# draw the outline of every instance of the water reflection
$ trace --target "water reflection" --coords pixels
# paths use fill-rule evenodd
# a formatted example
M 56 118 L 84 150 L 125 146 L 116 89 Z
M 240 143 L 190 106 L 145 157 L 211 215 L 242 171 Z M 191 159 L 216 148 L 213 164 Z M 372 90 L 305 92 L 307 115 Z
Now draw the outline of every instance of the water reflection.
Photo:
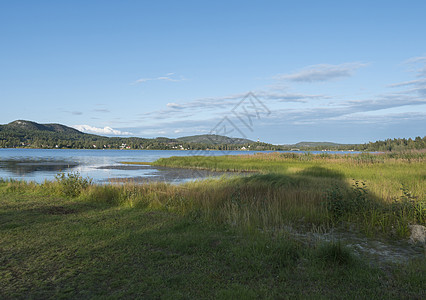
M 57 161 L 44 161 L 36 160 L 38 161 L 30 160 L 4 160 L 0 162 L 0 168 L 6 171 L 18 176 L 22 176 L 37 172 L 54 172 L 58 173 L 60 172 L 69 170 L 79 165 L 79 164 L 75 162 Z

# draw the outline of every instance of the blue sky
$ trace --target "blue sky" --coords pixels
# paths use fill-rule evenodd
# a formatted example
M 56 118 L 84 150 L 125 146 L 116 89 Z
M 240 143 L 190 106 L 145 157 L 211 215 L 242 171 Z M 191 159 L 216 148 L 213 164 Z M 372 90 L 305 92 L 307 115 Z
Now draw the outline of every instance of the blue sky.
M 424 136 L 426 131 L 426 1 L 124 1 L 0 1 L 0 123 L 5 124 L 17 119 L 31 120 L 41 123 L 61 123 L 88 132 L 110 135 L 150 137 L 163 136 L 174 137 L 210 133 L 249 138 L 277 144 L 287 144 L 302 141 L 329 141 L 345 143 L 361 143 L 387 138 Z

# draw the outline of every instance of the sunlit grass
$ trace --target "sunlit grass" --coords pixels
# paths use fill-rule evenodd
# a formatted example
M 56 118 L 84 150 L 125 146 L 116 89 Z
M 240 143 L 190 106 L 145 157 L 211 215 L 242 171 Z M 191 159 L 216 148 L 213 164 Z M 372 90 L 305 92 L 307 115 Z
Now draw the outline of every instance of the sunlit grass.
M 353 222 L 367 233 L 381 232 L 391 236 L 407 236 L 409 224 L 425 224 L 426 208 L 426 161 L 424 152 L 411 152 L 413 153 L 391 154 L 332 155 L 326 154 L 314 155 L 308 154 L 280 153 L 239 156 L 204 157 L 175 157 L 157 160 L 154 164 L 171 167 L 204 168 L 220 171 L 254 171 L 261 174 L 245 178 L 235 179 L 221 184 L 238 190 L 238 198 L 235 197 L 235 191 L 227 191 L 226 205 L 220 209 L 223 214 L 226 210 L 226 216 L 216 218 L 228 219 L 227 223 L 242 224 L 246 227 L 279 226 L 300 221 L 306 225 L 317 225 L 330 226 L 335 224 L 336 220 L 325 207 L 325 199 L 332 189 L 338 188 L 347 204 L 356 201 L 356 182 L 362 182 L 367 192 L 363 196 L 367 205 L 359 206 L 351 211 L 347 209 L 339 219 Z M 224 198 L 208 191 L 208 200 L 214 203 Z M 410 195 L 407 200 L 406 193 Z
M 320 177 L 330 177 L 331 172 L 351 186 L 353 179 L 366 181 L 371 192 L 384 201 L 390 202 L 401 195 L 400 189 L 404 185 L 415 195 L 423 199 L 425 195 L 426 163 L 426 155 L 423 151 L 403 154 L 377 154 L 343 155 L 320 154 L 320 155 L 285 153 L 261 154 L 241 156 L 200 157 L 175 157 L 159 159 L 153 164 L 162 166 L 188 168 L 202 168 L 220 171 L 255 171 L 265 173 L 274 173 L 291 175 L 305 174 Z

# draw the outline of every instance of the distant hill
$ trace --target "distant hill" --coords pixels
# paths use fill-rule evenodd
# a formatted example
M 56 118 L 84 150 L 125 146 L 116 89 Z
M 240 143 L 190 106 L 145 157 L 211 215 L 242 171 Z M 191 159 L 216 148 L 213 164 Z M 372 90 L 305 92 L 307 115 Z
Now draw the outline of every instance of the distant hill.
M 128 137 L 109 137 L 85 133 L 61 124 L 40 124 L 35 122 L 23 120 L 17 120 L 8 124 L 0 125 L 0 148 L 14 148 L 18 147 L 35 148 L 109 149 L 135 149 L 170 150 L 252 150 L 292 150 L 296 149 L 305 150 L 345 150 L 368 151 L 394 151 L 417 150 L 426 148 L 426 137 L 389 139 L 382 141 L 371 142 L 366 144 L 341 144 L 329 142 L 302 142 L 292 145 L 274 145 L 242 138 L 235 138 L 218 135 L 198 135 L 182 137 L 176 139 L 164 137 L 150 138 Z
M 234 138 L 225 136 L 209 134 L 204 134 L 206 135 L 198 135 L 182 137 L 176 139 L 176 140 L 184 142 L 192 143 L 207 144 L 209 145 L 220 144 L 239 145 L 244 144 L 250 144 L 254 143 L 254 141 L 242 138 Z
M 32 121 L 22 120 L 17 120 L 8 124 L 0 125 L 0 148 L 28 147 L 33 148 L 69 148 L 86 149 L 101 148 L 124 149 L 177 149 L 181 150 L 206 149 L 229 150 L 239 150 L 243 144 L 253 144 L 254 142 L 246 139 L 238 138 L 233 138 L 217 135 L 200 135 L 184 137 L 175 139 L 164 137 L 150 138 L 128 137 L 109 137 L 85 133 L 70 127 L 60 124 L 40 124 Z
M 6 130 L 11 129 L 9 130 L 26 131 L 43 131 L 60 133 L 71 134 L 79 134 L 83 135 L 85 134 L 73 128 L 64 125 L 58 124 L 40 124 L 35 122 L 23 120 L 17 120 L 5 125 L 0 125 L 2 130 Z
M 35 122 L 23 120 L 17 120 L 5 125 L 0 125 L 0 147 L 21 147 L 44 148 L 75 148 L 73 147 L 84 148 L 91 144 L 93 148 L 93 143 L 104 138 L 100 136 L 84 133 L 67 126 L 59 124 L 40 124 Z

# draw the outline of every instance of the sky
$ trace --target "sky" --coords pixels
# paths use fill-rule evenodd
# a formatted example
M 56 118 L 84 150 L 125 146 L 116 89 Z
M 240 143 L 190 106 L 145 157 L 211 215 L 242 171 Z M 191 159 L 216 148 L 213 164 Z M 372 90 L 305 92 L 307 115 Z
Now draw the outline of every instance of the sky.
M 363 143 L 390 138 L 426 136 L 426 1 L 326 1 L 105 1 L 20 1 L 0 0 L 0 125 L 20 119 L 44 123 L 58 123 L 73 127 L 85 132 L 111 136 L 174 137 L 203 134 L 218 134 L 278 144 L 290 144 L 302 141 L 325 141 L 343 143 Z

